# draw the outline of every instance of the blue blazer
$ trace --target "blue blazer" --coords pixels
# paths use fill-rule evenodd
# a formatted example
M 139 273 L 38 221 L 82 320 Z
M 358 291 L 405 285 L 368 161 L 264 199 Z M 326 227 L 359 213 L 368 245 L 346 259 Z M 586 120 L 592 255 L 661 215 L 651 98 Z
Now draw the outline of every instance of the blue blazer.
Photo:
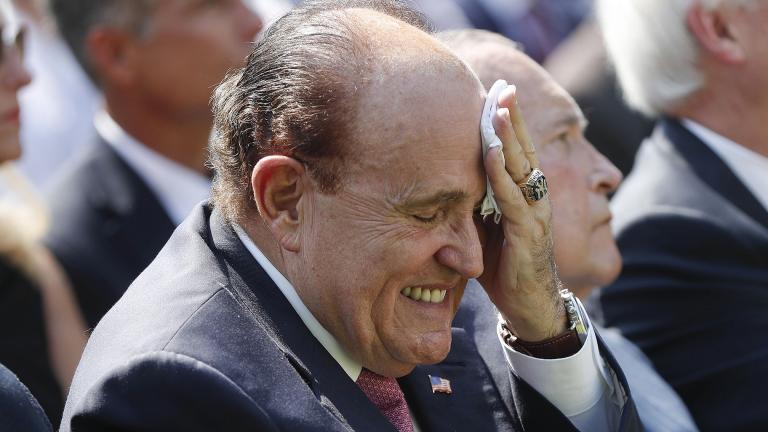
M 614 199 L 613 206 L 618 243 L 624 260 L 624 267 L 618 281 L 597 293 L 591 300 L 592 312 L 608 326 L 614 326 L 641 348 L 653 362 L 658 372 L 678 391 L 702 430 L 768 430 L 768 418 L 766 414 L 768 374 L 768 212 L 720 159 L 702 142 L 676 120 L 667 118 L 660 121 L 652 137 L 644 143 L 637 157 L 635 168 Z
M 322 431 L 391 431 L 395 430 L 307 329 L 287 300 L 242 244 L 230 226 L 207 206 L 201 206 L 180 226 L 152 264 L 145 270 L 94 330 L 78 369 L 67 401 L 61 431 L 135 430 Z M 452 349 L 440 365 L 420 367 L 399 381 L 414 415 L 424 431 L 468 431 L 574 430 L 569 421 L 531 387 L 508 373 L 498 344 L 491 366 L 479 352 L 474 328 L 454 328 Z M 429 373 L 451 380 L 452 395 L 432 394 Z M 638 425 L 631 400 L 624 412 L 626 425 Z
M 69 163 L 54 181 L 48 195 L 53 224 L 45 242 L 62 265 L 71 281 L 82 312 L 89 326 L 94 327 L 99 320 L 120 297 L 136 277 L 153 259 L 174 231 L 174 225 L 151 190 L 105 141 L 99 138 L 77 158 Z

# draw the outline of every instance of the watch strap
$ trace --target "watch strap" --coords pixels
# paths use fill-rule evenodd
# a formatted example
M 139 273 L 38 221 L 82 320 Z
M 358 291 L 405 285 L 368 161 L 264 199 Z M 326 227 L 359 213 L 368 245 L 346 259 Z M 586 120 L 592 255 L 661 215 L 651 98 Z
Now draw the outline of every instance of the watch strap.
M 505 336 L 503 332 L 503 337 L 508 346 L 517 351 L 530 356 L 543 359 L 555 359 L 568 357 L 577 353 L 582 348 L 582 343 L 576 330 L 572 329 L 560 335 L 551 338 L 536 342 L 528 342 L 514 337 L 508 329 Z M 502 325 L 503 329 L 507 325 Z

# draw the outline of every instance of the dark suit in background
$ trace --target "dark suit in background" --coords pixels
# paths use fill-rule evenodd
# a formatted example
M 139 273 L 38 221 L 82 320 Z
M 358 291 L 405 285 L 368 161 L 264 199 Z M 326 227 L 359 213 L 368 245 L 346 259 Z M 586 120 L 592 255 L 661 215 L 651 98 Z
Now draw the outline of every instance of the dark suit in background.
M 394 431 L 392 426 L 309 331 L 284 296 L 249 253 L 229 225 L 207 207 L 198 208 L 178 230 L 148 269 L 140 276 L 94 331 L 79 367 L 65 409 L 62 431 L 141 430 L 176 430 L 341 431 Z M 437 366 L 421 366 L 399 381 L 421 430 L 490 431 L 545 430 L 573 430 L 569 420 L 526 384 L 509 374 L 495 331 L 491 338 L 475 334 L 475 327 L 454 328 L 451 353 Z M 453 395 L 432 394 L 429 373 L 451 380 Z M 623 422 L 626 431 L 639 427 L 631 399 L 625 406 Z M 495 342 L 496 354 L 490 362 L 478 353 L 484 343 Z M 463 314 L 467 324 L 476 313 L 470 303 Z
M 172 233 L 174 225 L 154 194 L 132 168 L 125 163 L 109 144 L 100 139 L 67 166 L 53 184 L 49 195 L 53 226 L 45 242 L 65 269 L 75 290 L 79 304 L 89 326 L 94 327 L 98 321 L 120 297 L 134 279 L 151 261 Z
M 768 395 L 765 390 L 768 379 L 768 213 L 733 173 L 707 146 L 674 119 L 662 119 L 651 138 L 641 146 L 633 173 L 616 195 L 613 205 L 618 242 L 624 261 L 624 268 L 617 282 L 597 292 L 592 299 L 592 312 L 608 326 L 615 326 L 644 350 L 660 373 L 680 394 L 702 430 L 768 430 L 768 417 L 765 413 Z
M 40 406 L 32 395 L 10 370 L 0 363 L 0 432 L 47 432 L 52 430 L 48 419 Z
M 0 257 L 0 363 L 15 373 L 29 389 L 50 418 L 51 422 L 56 424 L 60 421 L 64 403 L 61 389 L 54 375 L 49 354 L 42 297 L 39 290 L 20 269 L 10 264 L 4 257 Z M 8 377 L 4 383 L 0 383 L 0 391 L 6 391 L 6 398 L 13 390 L 12 380 Z M 0 431 L 12 429 L 2 429 L 5 418 L 0 406 Z M 15 430 L 26 430 L 21 427 Z

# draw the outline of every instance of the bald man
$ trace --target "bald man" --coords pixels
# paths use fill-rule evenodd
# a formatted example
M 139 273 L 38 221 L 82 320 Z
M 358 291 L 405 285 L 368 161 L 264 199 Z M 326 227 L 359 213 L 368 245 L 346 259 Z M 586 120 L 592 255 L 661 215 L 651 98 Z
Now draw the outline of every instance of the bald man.
M 598 354 L 602 348 L 581 307 L 562 286 L 552 261 L 549 201 L 545 193 L 526 198 L 522 184 L 534 176 L 538 163 L 524 136 L 524 124 L 515 109 L 515 89 L 507 89 L 493 97 L 501 109 L 487 111 L 505 147 L 483 154 L 478 128 L 487 94 L 473 72 L 456 56 L 427 33 L 423 18 L 399 1 L 311 1 L 276 22 L 252 52 L 246 67 L 228 77 L 215 93 L 216 135 L 210 154 L 215 173 L 212 204 L 201 205 L 95 329 L 70 391 L 62 431 L 117 429 L 348 431 L 541 430 L 637 430 L 641 426 L 617 365 Z M 485 365 L 470 324 L 456 326 L 453 320 L 469 278 L 477 278 L 502 316 L 494 348 L 510 355 L 502 392 Z M 478 215 L 490 181 L 500 212 L 499 225 Z

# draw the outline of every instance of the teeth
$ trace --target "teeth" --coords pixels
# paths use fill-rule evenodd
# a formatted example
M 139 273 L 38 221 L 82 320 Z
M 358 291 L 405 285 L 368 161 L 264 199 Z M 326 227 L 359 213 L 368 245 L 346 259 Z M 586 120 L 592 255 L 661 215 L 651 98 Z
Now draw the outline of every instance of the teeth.
M 412 293 L 408 296 L 415 300 L 419 300 L 421 299 L 422 289 L 421 287 L 414 287 L 411 292 Z
M 448 290 L 440 290 L 436 289 L 432 290 L 420 287 L 408 287 L 401 290 L 402 294 L 414 300 L 421 301 L 427 303 L 441 303 L 444 299 Z
M 431 302 L 431 290 L 427 289 L 423 289 L 421 294 L 421 298 L 420 300 L 424 302 Z
M 438 303 L 442 302 L 446 294 L 446 290 L 433 290 L 431 300 L 432 303 Z

